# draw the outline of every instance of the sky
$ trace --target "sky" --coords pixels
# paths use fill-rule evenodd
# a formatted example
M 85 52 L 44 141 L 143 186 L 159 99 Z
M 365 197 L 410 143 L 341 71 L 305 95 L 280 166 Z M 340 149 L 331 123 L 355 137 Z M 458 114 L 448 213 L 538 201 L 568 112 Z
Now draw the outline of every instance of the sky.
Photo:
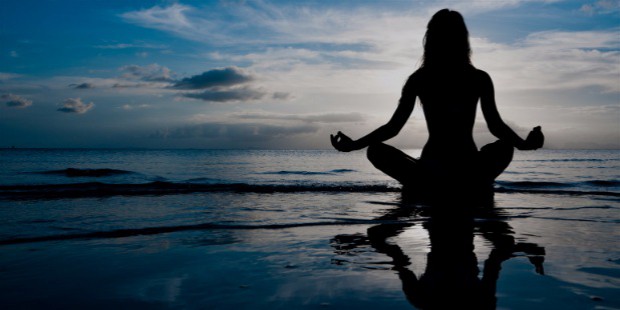
M 329 134 L 340 130 L 356 139 L 388 121 L 395 109 L 405 80 L 420 66 L 423 36 L 429 19 L 439 9 L 448 8 L 462 12 L 469 29 L 473 64 L 492 75 L 498 108 L 504 120 L 524 138 L 533 126 L 541 125 L 546 137 L 546 149 L 620 149 L 620 0 L 567 1 L 556 0 L 390 1 L 270 1 L 2 0 L 0 14 L 0 147 L 65 147 L 255 149 L 330 149 Z M 426 124 L 419 104 L 399 136 L 387 142 L 402 148 L 422 148 L 427 138 Z M 473 135 L 479 146 L 493 140 L 479 111 Z

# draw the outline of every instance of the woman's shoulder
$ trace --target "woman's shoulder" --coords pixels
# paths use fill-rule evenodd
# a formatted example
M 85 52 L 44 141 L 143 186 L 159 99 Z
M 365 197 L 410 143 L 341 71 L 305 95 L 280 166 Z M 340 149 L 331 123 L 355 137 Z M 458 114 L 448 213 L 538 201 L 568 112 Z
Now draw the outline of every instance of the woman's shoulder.
M 413 72 L 407 79 L 404 85 L 404 88 L 409 88 L 420 83 L 420 81 L 424 80 L 423 75 L 424 75 L 423 70 L 423 68 L 419 68 Z
M 485 71 L 481 69 L 475 68 L 473 68 L 472 73 L 478 78 L 484 80 L 491 80 L 491 78 L 489 74 Z
M 425 80 L 424 76 L 425 74 L 423 68 L 419 68 L 412 73 L 408 78 L 405 83 L 402 90 L 402 97 L 415 96 L 417 95 L 420 88 L 423 88 L 423 84 Z
M 424 67 L 422 67 L 417 69 L 409 76 L 408 80 L 417 79 L 418 79 L 422 76 L 425 75 L 425 71 Z
M 405 86 L 417 85 L 422 83 L 429 78 L 431 72 L 427 68 L 421 67 L 417 69 L 408 77 Z

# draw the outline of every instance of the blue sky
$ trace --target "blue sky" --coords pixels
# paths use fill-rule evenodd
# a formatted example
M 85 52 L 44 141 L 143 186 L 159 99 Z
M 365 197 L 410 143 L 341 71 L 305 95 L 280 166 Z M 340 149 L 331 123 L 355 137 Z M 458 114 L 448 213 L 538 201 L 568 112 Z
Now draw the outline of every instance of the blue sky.
M 488 72 L 494 80 L 499 109 L 506 121 L 524 137 L 532 126 L 542 125 L 550 148 L 620 148 L 620 1 L 530 1 L 522 0 L 490 1 L 62 1 L 6 1 L 0 12 L 0 147 L 135 147 L 162 148 L 329 148 L 329 133 L 341 130 L 357 138 L 387 121 L 396 106 L 403 83 L 419 64 L 425 27 L 433 13 L 445 6 L 463 13 L 470 31 L 474 65 Z M 418 106 L 402 133 L 390 143 L 403 147 L 422 147 L 426 138 L 425 121 Z M 492 140 L 480 115 L 474 134 L 479 145 Z

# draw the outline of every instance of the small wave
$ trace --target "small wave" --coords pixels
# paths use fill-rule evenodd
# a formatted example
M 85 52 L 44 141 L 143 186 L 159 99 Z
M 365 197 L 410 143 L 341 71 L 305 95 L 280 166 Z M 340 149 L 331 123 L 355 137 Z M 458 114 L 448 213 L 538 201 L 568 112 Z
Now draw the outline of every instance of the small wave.
M 495 188 L 495 192 L 510 193 L 550 194 L 563 195 L 584 195 L 601 196 L 620 197 L 620 192 L 613 190 L 620 185 L 620 182 L 615 180 L 589 180 L 591 181 L 575 182 L 570 183 L 554 182 L 526 181 L 496 181 L 496 185 L 500 186 Z
M 118 175 L 133 174 L 134 172 L 123 170 L 105 168 L 99 169 L 94 169 L 72 168 L 68 168 L 60 170 L 54 170 L 39 172 L 34 173 L 40 174 L 59 175 L 63 175 L 69 177 L 104 177 Z
M 56 199 L 86 197 L 104 197 L 121 195 L 126 196 L 155 195 L 167 195 L 218 192 L 257 193 L 301 193 L 306 192 L 343 193 L 347 192 L 362 193 L 378 193 L 401 192 L 403 188 L 384 185 L 319 184 L 294 185 L 231 183 L 181 183 L 156 181 L 156 182 L 133 184 L 116 184 L 97 182 L 62 184 L 32 185 L 0 185 L 0 199 L 15 199 L 19 200 L 42 199 Z M 596 191 L 564 189 L 575 185 L 553 182 L 512 182 L 500 181 L 495 188 L 495 192 L 502 193 L 521 193 L 544 194 L 573 195 L 587 195 L 620 197 L 620 193 L 609 191 Z M 450 188 L 443 188 L 442 192 L 451 193 Z
M 618 159 L 611 159 L 591 158 L 567 158 L 565 159 L 542 159 L 522 160 L 517 160 L 515 161 L 528 162 L 599 162 L 614 161 Z
M 559 182 L 523 181 L 496 181 L 497 184 L 508 187 L 519 188 L 540 188 L 581 187 L 579 188 L 588 187 L 616 187 L 620 186 L 620 181 L 616 180 L 587 180 L 589 181 L 565 183 Z
M 402 189 L 385 185 L 345 185 L 327 184 L 305 185 L 266 185 L 239 183 L 219 183 L 215 184 L 193 183 L 155 182 L 136 184 L 115 184 L 96 182 L 82 183 L 41 185 L 16 185 L 0 186 L 0 198 L 17 199 L 43 199 L 89 197 L 102 197 L 120 195 L 160 195 L 217 192 L 238 192 L 271 193 L 306 192 L 397 192 Z
M 215 184 L 232 183 L 230 182 L 226 182 L 225 180 L 212 178 L 205 177 L 201 177 L 199 178 L 194 178 L 186 180 L 185 182 L 189 183 L 202 184 Z
M 331 170 L 330 172 L 335 173 L 341 173 L 356 172 L 356 170 L 350 169 L 333 169 L 335 170 Z
M 556 210 L 560 210 L 564 211 L 571 210 L 579 210 L 598 209 L 615 209 L 615 207 L 607 205 L 603 205 L 605 206 L 592 206 L 572 207 L 566 207 L 552 208 L 550 209 Z
M 505 186 L 521 188 L 538 188 L 561 187 L 571 187 L 576 186 L 568 183 L 552 182 L 527 181 L 496 181 L 497 184 Z
M 585 181 L 584 183 L 592 186 L 605 187 L 611 187 L 620 186 L 620 181 L 616 180 L 592 180 L 590 181 Z
M 26 224 L 37 224 L 48 223 L 52 223 L 56 222 L 56 220 L 46 219 L 34 219 L 32 220 L 28 220 L 20 221 L 17 223 Z
M 563 221 L 582 222 L 603 223 L 611 223 L 613 224 L 618 223 L 618 220 L 601 220 L 593 219 L 573 218 L 569 218 L 549 217 L 543 217 L 538 216 L 534 217 L 530 217 L 534 219 L 539 219 L 557 221 Z
M 573 196 L 601 196 L 620 197 L 620 193 L 616 192 L 600 191 L 591 191 L 569 190 L 559 190 L 539 189 L 517 188 L 508 188 L 499 186 L 493 190 L 497 193 L 516 193 L 539 194 L 566 195 Z
M 260 174 L 265 174 L 284 175 L 329 175 L 333 173 L 328 172 L 324 172 L 304 171 L 293 171 L 283 170 L 283 171 L 263 172 Z
M 399 224 L 408 223 L 403 221 L 377 220 L 350 220 L 339 220 L 320 222 L 274 224 L 254 225 L 232 224 L 203 223 L 190 225 L 164 226 L 138 228 L 120 229 L 105 231 L 98 231 L 94 232 L 28 237 L 20 237 L 0 240 L 0 246 L 6 245 L 52 241 L 61 241 L 81 239 L 83 240 L 98 239 L 119 238 L 146 235 L 152 235 L 177 232 L 205 230 L 251 230 L 262 229 L 271 230 L 317 226 L 336 226 L 359 225 L 394 224 Z
M 286 175 L 329 175 L 338 174 L 342 173 L 355 172 L 355 170 L 349 169 L 333 169 L 335 170 L 325 171 L 295 171 L 290 170 L 274 171 L 263 172 L 260 174 L 265 174 Z
M 507 170 L 502 173 L 503 174 L 524 175 L 528 175 L 532 174 L 532 171 L 515 171 Z M 558 175 L 558 173 L 548 172 L 544 172 L 538 171 L 534 173 L 537 175 L 545 175 L 554 176 Z

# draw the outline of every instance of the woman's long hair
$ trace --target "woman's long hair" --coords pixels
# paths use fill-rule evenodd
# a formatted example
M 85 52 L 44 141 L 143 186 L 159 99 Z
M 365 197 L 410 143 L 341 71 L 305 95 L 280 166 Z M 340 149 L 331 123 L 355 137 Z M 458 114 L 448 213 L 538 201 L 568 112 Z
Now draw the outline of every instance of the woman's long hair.
M 469 34 L 462 15 L 458 12 L 447 9 L 442 9 L 433 15 L 427 26 L 427 30 L 424 39 L 424 53 L 422 63 L 422 67 L 461 67 L 467 65 L 471 65 L 471 51 L 469 43 Z

